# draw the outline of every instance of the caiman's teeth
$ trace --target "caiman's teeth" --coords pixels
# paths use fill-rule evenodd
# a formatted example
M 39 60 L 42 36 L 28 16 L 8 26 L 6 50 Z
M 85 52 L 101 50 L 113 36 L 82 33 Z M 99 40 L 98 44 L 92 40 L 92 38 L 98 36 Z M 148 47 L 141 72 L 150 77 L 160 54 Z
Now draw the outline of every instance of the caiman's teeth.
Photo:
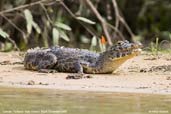
M 121 54 L 120 52 L 116 54 L 117 58 L 122 57 L 122 52 Z
M 139 48 L 138 49 L 134 49 L 133 52 L 141 52 L 143 50 Z
M 126 54 L 127 53 L 121 53 L 121 57 L 124 57 Z
M 142 49 L 137 49 L 138 51 L 142 51 Z

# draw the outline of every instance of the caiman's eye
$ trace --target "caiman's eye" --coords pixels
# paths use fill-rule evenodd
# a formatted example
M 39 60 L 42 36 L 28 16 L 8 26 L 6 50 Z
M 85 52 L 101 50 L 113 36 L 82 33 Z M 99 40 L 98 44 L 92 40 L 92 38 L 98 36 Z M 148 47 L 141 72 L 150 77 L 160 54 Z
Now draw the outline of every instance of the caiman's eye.
M 118 42 L 118 45 L 121 45 L 121 42 Z

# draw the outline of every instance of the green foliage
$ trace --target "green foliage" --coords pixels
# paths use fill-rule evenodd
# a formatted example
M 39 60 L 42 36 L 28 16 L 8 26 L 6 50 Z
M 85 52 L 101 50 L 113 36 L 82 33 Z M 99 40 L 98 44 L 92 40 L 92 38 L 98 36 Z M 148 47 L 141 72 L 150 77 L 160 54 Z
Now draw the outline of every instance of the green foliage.
M 56 27 L 69 31 L 73 30 L 71 28 L 71 27 L 63 23 L 57 22 L 55 23 Z
M 60 30 L 59 31 L 59 36 L 64 40 L 68 42 L 70 41 L 69 37 L 67 35 L 64 31 Z
M 38 46 L 47 47 L 53 45 L 62 45 L 74 47 L 80 47 L 81 42 L 87 49 L 90 46 L 91 51 L 92 49 L 97 51 L 98 45 L 101 51 L 105 50 L 106 46 L 100 42 L 99 36 L 104 35 L 102 24 L 99 21 L 96 16 L 85 3 L 85 1 L 71 1 L 69 0 L 64 2 L 68 10 L 64 7 L 58 2 L 50 1 L 36 4 L 35 6 L 30 4 L 37 2 L 37 0 L 1 0 L 0 5 L 0 10 L 2 11 L 11 9 L 25 5 L 29 5 L 20 9 L 14 10 L 10 10 L 12 12 L 2 13 L 7 19 L 0 15 L 0 43 L 4 43 L 9 42 L 8 38 L 10 37 L 17 45 L 21 49 L 25 49 Z M 163 44 L 162 41 L 168 41 L 170 46 L 171 39 L 170 35 L 171 31 L 171 20 L 170 22 L 171 14 L 171 4 L 170 0 L 117 0 L 119 7 L 120 11 L 128 24 L 135 34 L 136 34 L 134 39 L 142 41 L 147 43 L 153 53 L 157 54 L 160 49 L 160 44 Z M 95 1 L 91 0 L 93 4 L 105 21 L 114 26 L 116 18 L 114 9 L 111 0 L 107 1 Z M 111 36 L 113 42 L 121 39 L 115 32 L 113 29 L 107 28 Z M 126 39 L 131 39 L 123 26 L 119 25 L 118 29 L 125 38 Z
M 150 47 L 150 51 L 151 49 L 152 54 L 157 56 L 159 51 L 159 38 L 156 38 L 156 42 L 155 43 L 151 42 Z
M 96 24 L 96 22 L 92 21 L 91 20 L 84 17 L 77 17 L 77 19 L 86 23 L 91 24 Z
M 13 47 L 12 43 L 8 42 L 6 42 L 4 47 L 3 51 L 7 52 L 12 50 L 13 48 Z
M 31 10 L 26 9 L 25 11 L 24 9 L 25 18 L 26 16 L 27 26 L 27 30 L 28 34 L 31 34 L 32 30 L 33 27 L 39 35 L 41 32 L 41 30 L 37 23 L 33 20 L 33 17 L 30 11 Z
M 159 37 L 162 32 L 165 31 L 171 32 L 171 23 L 170 19 L 171 15 L 171 2 L 168 0 L 144 0 L 144 4 L 142 6 L 141 10 L 139 12 L 137 20 L 137 31 L 139 31 L 140 35 L 143 35 L 154 34 L 158 35 L 159 39 L 161 38 Z
M 59 45 L 59 38 L 61 38 L 67 42 L 71 41 L 70 40 L 70 38 L 68 36 L 66 31 L 70 31 L 73 29 L 71 27 L 63 23 L 59 22 L 55 22 L 55 26 L 52 31 L 53 40 L 51 41 L 53 41 L 53 45 Z
M 90 39 L 83 35 L 82 34 L 80 38 L 81 42 L 82 43 L 86 44 L 90 43 Z
M 1 35 L 4 39 L 5 38 L 9 37 L 9 34 L 4 31 L 0 28 L 0 37 Z
M 90 50 L 95 51 L 97 51 L 97 47 L 96 49 L 97 44 L 97 40 L 96 36 L 93 36 L 92 41 L 91 39 L 91 43 Z
M 59 43 L 59 31 L 55 28 L 54 27 L 52 31 L 53 39 L 53 45 L 58 45 Z

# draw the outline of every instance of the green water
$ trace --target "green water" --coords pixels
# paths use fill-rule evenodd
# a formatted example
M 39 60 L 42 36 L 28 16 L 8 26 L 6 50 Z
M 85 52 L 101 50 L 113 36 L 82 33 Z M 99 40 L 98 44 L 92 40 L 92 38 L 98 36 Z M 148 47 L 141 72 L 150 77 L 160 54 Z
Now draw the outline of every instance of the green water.
M 151 114 L 171 114 L 171 95 L 159 95 L 139 94 L 113 93 L 91 92 L 69 91 L 50 90 L 44 89 L 28 89 L 0 88 L 0 114 Z

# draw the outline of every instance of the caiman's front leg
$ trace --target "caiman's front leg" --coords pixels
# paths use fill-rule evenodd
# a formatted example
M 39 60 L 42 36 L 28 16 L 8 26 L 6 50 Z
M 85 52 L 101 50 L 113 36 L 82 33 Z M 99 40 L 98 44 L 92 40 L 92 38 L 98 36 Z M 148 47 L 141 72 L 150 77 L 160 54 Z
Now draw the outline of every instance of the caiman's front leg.
M 53 66 L 56 64 L 57 60 L 57 57 L 52 53 L 46 53 L 48 54 L 41 57 L 43 58 L 39 61 L 37 69 L 39 72 L 46 73 L 53 73 L 57 72 L 54 68 L 53 70 Z
M 84 74 L 83 70 L 83 66 L 78 62 L 74 63 L 74 69 L 76 70 L 77 74 L 69 75 L 65 78 L 67 79 L 75 79 L 88 78 L 93 78 L 91 76 Z

